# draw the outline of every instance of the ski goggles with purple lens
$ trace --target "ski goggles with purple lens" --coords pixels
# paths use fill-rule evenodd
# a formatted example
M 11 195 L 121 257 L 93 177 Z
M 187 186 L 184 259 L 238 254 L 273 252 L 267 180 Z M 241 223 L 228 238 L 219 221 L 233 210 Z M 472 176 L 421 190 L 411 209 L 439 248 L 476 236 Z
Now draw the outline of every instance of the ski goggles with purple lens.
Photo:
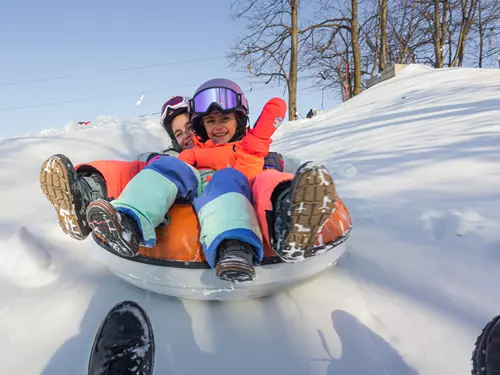
M 200 115 L 206 114 L 212 106 L 217 106 L 221 111 L 242 110 L 246 113 L 249 111 L 242 105 L 241 95 L 228 88 L 215 87 L 206 89 L 198 93 L 190 100 L 191 110 L 193 114 Z
M 164 122 L 167 117 L 168 116 L 175 110 L 179 108 L 187 108 L 189 112 L 189 101 L 186 97 L 182 96 L 173 96 L 173 97 L 166 101 L 163 105 L 161 109 L 161 119 L 162 123 Z

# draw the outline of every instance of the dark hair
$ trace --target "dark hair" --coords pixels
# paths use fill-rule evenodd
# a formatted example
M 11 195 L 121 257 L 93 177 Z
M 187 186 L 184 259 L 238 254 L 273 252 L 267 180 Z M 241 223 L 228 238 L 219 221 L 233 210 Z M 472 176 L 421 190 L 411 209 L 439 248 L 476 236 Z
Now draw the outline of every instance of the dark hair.
M 237 127 L 235 133 L 231 139 L 230 142 L 234 142 L 242 140 L 246 133 L 248 124 L 248 117 L 242 113 L 238 111 L 236 114 Z
M 179 152 L 183 152 L 183 149 L 179 144 L 177 141 L 172 128 L 172 123 L 173 119 L 182 114 L 188 114 L 188 109 L 184 107 L 185 108 L 179 108 L 175 110 L 172 114 L 166 117 L 162 124 L 163 127 L 167 132 L 171 140 L 172 146 L 173 149 Z

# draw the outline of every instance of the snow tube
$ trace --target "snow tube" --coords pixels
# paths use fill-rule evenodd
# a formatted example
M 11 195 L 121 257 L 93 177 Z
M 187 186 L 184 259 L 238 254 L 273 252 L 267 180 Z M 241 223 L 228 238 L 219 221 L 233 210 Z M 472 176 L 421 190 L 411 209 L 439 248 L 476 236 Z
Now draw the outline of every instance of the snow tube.
M 345 251 L 344 241 L 349 237 L 352 226 L 350 214 L 341 199 L 337 197 L 334 211 L 323 228 L 314 248 L 305 254 L 305 260 L 297 263 L 284 263 L 266 243 L 264 259 L 256 268 L 257 277 L 253 282 L 244 284 L 234 284 L 218 279 L 206 261 L 199 240 L 199 224 L 192 206 L 177 204 L 172 207 L 166 218 L 167 224 L 156 228 L 157 244 L 152 248 L 141 247 L 139 255 L 133 258 L 121 257 L 110 251 L 107 244 L 94 235 L 94 239 L 98 244 L 98 255 L 110 271 L 126 281 L 140 288 L 162 294 L 180 298 L 212 300 L 227 300 L 260 297 L 275 293 L 285 287 L 310 277 L 336 264 L 339 258 Z

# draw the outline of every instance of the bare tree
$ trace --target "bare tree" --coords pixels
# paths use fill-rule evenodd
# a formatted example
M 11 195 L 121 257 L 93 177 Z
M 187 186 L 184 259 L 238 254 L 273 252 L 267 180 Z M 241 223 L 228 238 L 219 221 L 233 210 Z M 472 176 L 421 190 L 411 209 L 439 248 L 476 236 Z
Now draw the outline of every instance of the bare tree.
M 358 6 L 358 0 L 352 0 L 348 3 L 346 2 L 336 4 L 332 1 L 320 1 L 316 19 L 329 15 L 328 19 L 303 30 L 309 33 L 304 35 L 308 42 L 305 52 L 306 58 L 305 63 L 309 68 L 312 77 L 316 78 L 319 85 L 324 89 L 329 89 L 333 87 L 342 87 L 342 97 L 346 99 L 361 92 L 362 86 L 362 63 L 360 41 L 363 27 L 359 25 Z M 366 43 L 373 54 L 375 47 L 370 38 L 367 38 Z M 346 82 L 347 90 L 343 89 Z
M 361 93 L 361 58 L 359 42 L 358 17 L 358 0 L 351 0 L 351 18 L 350 22 L 351 28 L 351 40 L 353 56 L 354 64 L 354 87 L 353 94 L 357 95 Z
M 440 68 L 445 67 L 444 58 L 444 49 L 447 43 L 449 60 L 448 61 L 448 66 L 454 67 L 463 65 L 466 45 L 469 35 L 471 29 L 474 24 L 478 0 L 434 0 L 433 26 L 434 34 L 434 40 L 435 67 Z
M 234 18 L 241 18 L 247 21 L 248 33 L 239 38 L 232 51 L 233 65 L 245 68 L 250 64 L 254 75 L 264 83 L 286 84 L 289 102 L 289 119 L 296 119 L 297 107 L 297 83 L 299 79 L 312 79 L 319 88 L 337 93 L 343 100 L 359 94 L 363 88 L 363 78 L 374 75 L 393 63 L 419 63 L 428 64 L 438 68 L 471 65 L 472 61 L 482 67 L 484 59 L 489 59 L 489 65 L 500 50 L 493 41 L 496 35 L 500 40 L 500 0 L 436 0 L 432 1 L 410 0 L 233 0 L 232 13 Z M 309 7 L 307 12 L 300 12 L 306 1 Z
M 496 47 L 495 41 L 500 35 L 500 0 L 478 0 L 476 24 L 473 27 L 473 32 L 475 32 L 476 36 L 478 50 L 477 61 L 480 68 L 484 65 L 484 60 L 494 56 L 496 58 L 498 53 L 500 53 L 500 48 Z
M 298 74 L 300 69 L 298 52 L 300 43 L 299 36 L 302 33 L 298 26 L 299 10 L 299 0 L 236 0 L 232 5 L 232 17 L 236 19 L 241 18 L 246 19 L 249 32 L 238 39 L 231 52 L 230 57 L 234 66 L 246 67 L 250 64 L 255 76 L 268 84 L 272 82 L 279 84 L 285 82 L 288 92 L 288 113 L 290 121 L 297 119 L 297 88 Z
M 428 47 L 433 44 L 433 34 L 426 19 L 427 9 L 419 9 L 419 4 L 418 0 L 402 0 L 391 2 L 388 20 L 388 53 L 390 63 L 399 63 L 399 64 L 420 62 L 420 56 Z
M 299 32 L 298 27 L 299 0 L 289 0 L 291 11 L 291 28 L 288 30 L 291 37 L 291 41 L 290 64 L 287 84 L 289 96 L 289 119 L 293 120 L 297 120 L 297 90 L 298 68 L 298 36 Z
M 460 22 L 460 29 L 458 39 L 458 43 L 456 53 L 451 65 L 452 66 L 457 66 L 461 67 L 463 65 L 466 43 L 468 37 L 471 29 L 475 21 L 475 17 L 477 9 L 478 0 L 460 0 L 460 13 L 461 17 Z
M 388 0 L 379 0 L 379 15 L 380 23 L 379 21 L 380 27 L 380 50 L 379 71 L 384 70 L 386 66 L 387 60 L 387 24 L 388 4 Z
M 370 74 L 370 77 L 374 77 L 377 70 L 379 71 L 383 70 L 382 65 L 379 61 L 380 58 L 379 53 L 381 52 L 381 48 L 379 46 L 381 41 L 379 37 L 381 29 L 380 24 L 380 20 L 377 16 L 376 21 L 374 33 L 375 44 L 371 50 L 372 54 L 372 66 Z M 385 67 L 385 63 L 384 61 L 384 65 Z M 386 30 L 387 32 L 387 27 Z M 387 53 L 387 48 L 386 51 Z
M 441 68 L 444 66 L 443 51 L 444 39 L 445 35 L 443 31 L 447 30 L 446 29 L 447 1 L 448 0 L 442 0 L 443 4 L 442 10 L 440 4 L 440 0 L 434 0 L 434 22 L 433 26 L 434 30 L 434 41 L 435 63 L 435 68 Z M 442 15 L 443 19 L 441 22 L 441 16 Z
M 313 72 L 320 72 L 312 76 L 316 78 L 317 87 L 318 85 L 323 90 L 336 92 L 338 97 L 343 101 L 348 100 L 353 90 L 348 82 L 346 91 L 346 82 L 348 78 L 346 75 L 347 68 L 345 57 L 338 50 L 336 51 L 332 48 L 324 54 L 324 58 L 318 59 L 315 65 Z

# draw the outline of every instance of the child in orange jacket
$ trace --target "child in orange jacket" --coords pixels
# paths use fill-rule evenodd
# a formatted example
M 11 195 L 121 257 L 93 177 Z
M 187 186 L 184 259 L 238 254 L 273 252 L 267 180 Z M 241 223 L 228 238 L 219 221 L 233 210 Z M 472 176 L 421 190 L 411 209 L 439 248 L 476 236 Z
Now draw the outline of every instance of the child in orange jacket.
M 55 209 L 60 226 L 64 233 L 77 240 L 85 240 L 90 233 L 90 229 L 86 220 L 86 211 L 89 203 L 97 199 L 106 199 L 111 200 L 119 196 L 130 180 L 142 170 L 154 158 L 158 156 L 165 156 L 178 157 L 181 151 L 195 147 L 195 142 L 189 119 L 189 98 L 178 95 L 170 97 L 161 107 L 161 124 L 170 138 L 172 146 L 161 153 L 153 152 L 141 154 L 135 161 L 113 160 L 100 160 L 79 164 L 74 167 L 70 159 L 64 155 L 53 155 L 43 163 L 40 173 L 40 180 L 41 188 L 48 200 Z M 265 168 L 295 171 L 299 165 L 295 160 L 283 157 L 279 154 L 271 152 L 265 158 Z
M 154 246 L 156 239 L 154 228 L 162 221 L 165 214 L 176 201 L 193 203 L 200 225 L 200 240 L 207 261 L 216 271 L 216 275 L 223 280 L 242 282 L 254 280 L 255 274 L 253 262 L 259 262 L 263 256 L 262 235 L 255 211 L 251 206 L 252 196 L 248 179 L 255 180 L 264 172 L 264 157 L 269 152 L 270 138 L 285 116 L 286 104 L 280 99 L 272 99 L 265 106 L 254 128 L 247 132 L 248 104 L 242 91 L 234 82 L 227 80 L 212 80 L 201 86 L 191 100 L 191 116 L 193 128 L 203 145 L 181 153 L 178 159 L 164 157 L 153 161 L 133 178 L 118 198 L 110 203 L 101 200 L 90 203 L 87 210 L 87 220 L 92 230 L 117 252 L 130 256 L 137 254 L 139 245 Z M 289 261 L 300 260 L 305 250 L 313 246 L 318 232 L 333 211 L 335 196 L 333 181 L 329 175 L 322 167 L 307 164 L 301 167 L 289 186 L 277 186 L 279 193 L 276 212 L 281 214 L 275 221 L 274 229 L 280 228 L 281 257 Z
M 230 165 L 250 178 L 255 208 L 258 210 L 260 224 L 263 230 L 263 237 L 276 249 L 278 254 L 286 261 L 295 261 L 303 259 L 303 252 L 314 245 L 317 232 L 332 213 L 335 192 L 333 182 L 327 172 L 320 167 L 309 164 L 302 167 L 294 180 L 294 175 L 272 170 L 261 171 L 270 164 L 272 168 L 283 169 L 283 158 L 268 158 L 265 167 L 263 156 L 268 156 L 270 137 L 285 115 L 286 106 L 281 99 L 272 99 L 266 106 L 257 123 L 265 125 L 257 126 L 247 133 L 247 124 L 248 104 L 238 86 L 241 103 L 246 105 L 219 112 L 210 111 L 203 118 L 195 113 L 191 114 L 197 129 L 199 144 L 195 154 L 187 152 L 181 157 L 201 170 L 205 179 L 202 184 L 208 183 L 214 171 Z M 231 114 L 236 120 L 237 126 L 230 132 L 224 126 Z M 212 265 L 222 257 L 216 252 L 207 256 Z M 218 262 L 220 272 L 224 271 L 223 264 L 231 265 L 231 262 Z M 307 190 L 315 196 L 301 197 L 300 193 Z M 196 92 L 205 91 L 206 86 L 214 85 L 214 82 L 208 82 Z M 299 214 L 290 214 L 289 207 L 296 207 Z M 219 156 L 211 160 L 209 156 L 214 150 Z M 224 100 L 216 100 L 215 104 L 224 104 Z M 223 143 L 236 140 L 228 147 Z M 309 181 L 310 188 L 304 185 L 304 181 Z M 261 256 L 257 254 L 256 260 L 260 260 Z M 222 117 L 220 122 L 216 117 Z
M 156 243 L 155 229 L 175 202 L 192 203 L 199 220 L 200 230 L 200 241 L 207 261 L 216 271 L 216 275 L 223 280 L 238 282 L 252 281 L 255 276 L 254 262 L 260 262 L 263 257 L 262 236 L 257 216 L 252 205 L 251 193 L 248 177 L 252 178 L 264 169 L 264 159 L 268 152 L 271 135 L 284 117 L 286 106 L 281 99 L 275 99 L 266 104 L 261 117 L 252 131 L 245 138 L 244 142 L 225 144 L 235 136 L 238 129 L 244 134 L 246 130 L 246 120 L 242 129 L 238 124 L 235 113 L 247 112 L 248 108 L 233 99 L 233 107 L 224 109 L 219 113 L 209 113 L 204 120 L 204 128 L 211 136 L 196 148 L 199 152 L 195 154 L 183 151 L 178 159 L 167 157 L 159 157 L 151 162 L 133 178 L 118 197 L 111 202 L 100 200 L 91 202 L 87 209 L 87 221 L 93 232 L 105 241 L 113 251 L 123 256 L 135 256 L 140 245 L 151 247 Z M 228 84 L 235 84 L 226 80 L 227 86 L 219 86 L 218 90 L 228 95 L 237 96 Z M 269 119 L 268 113 L 279 112 L 279 116 Z M 196 157 L 188 164 L 189 155 Z M 225 98 L 217 98 L 217 104 Z
M 334 210 L 335 198 L 335 187 L 332 177 L 324 167 L 310 162 L 304 164 L 293 174 L 281 172 L 275 169 L 264 170 L 264 157 L 268 154 L 272 135 L 282 122 L 286 112 L 286 104 L 282 99 L 274 98 L 267 102 L 253 129 L 247 129 L 248 119 L 248 103 L 240 87 L 229 80 L 216 79 L 204 83 L 194 94 L 190 106 L 192 127 L 198 138 L 198 147 L 183 151 L 178 158 L 197 168 L 205 168 L 217 170 L 230 166 L 240 171 L 249 179 L 254 207 L 258 215 L 263 236 L 280 258 L 287 262 L 303 261 L 305 252 L 313 248 L 319 232 Z M 231 128 L 231 117 L 236 117 L 237 128 Z

